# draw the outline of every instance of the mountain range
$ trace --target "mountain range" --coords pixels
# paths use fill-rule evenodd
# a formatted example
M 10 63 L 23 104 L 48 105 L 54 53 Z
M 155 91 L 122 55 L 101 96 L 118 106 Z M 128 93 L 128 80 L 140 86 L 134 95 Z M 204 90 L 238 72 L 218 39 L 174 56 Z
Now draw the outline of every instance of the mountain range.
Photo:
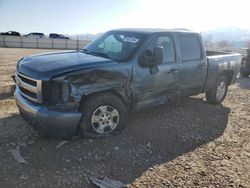
M 226 41 L 230 43 L 233 47 L 239 48 L 243 48 L 247 47 L 247 44 L 250 40 L 250 31 L 248 30 L 237 27 L 222 27 L 224 28 L 220 28 L 212 30 L 211 30 L 204 32 L 201 33 L 202 36 L 204 41 L 209 41 L 212 43 L 216 43 L 222 41 Z

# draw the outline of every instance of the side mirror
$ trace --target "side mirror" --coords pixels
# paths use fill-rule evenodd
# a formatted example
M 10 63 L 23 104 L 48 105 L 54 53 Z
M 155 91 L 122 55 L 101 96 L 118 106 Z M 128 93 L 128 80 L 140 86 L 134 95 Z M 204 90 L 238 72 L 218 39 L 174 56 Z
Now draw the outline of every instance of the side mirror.
M 153 53 L 149 50 L 145 50 L 144 52 L 139 59 L 139 63 L 142 68 L 151 68 L 155 66 L 159 65 L 163 63 L 163 59 L 164 49 L 162 46 L 158 46 L 154 48 Z
M 159 65 L 163 63 L 164 49 L 164 47 L 162 46 L 158 46 L 154 48 L 154 54 L 153 52 L 154 59 L 154 63 L 155 65 Z

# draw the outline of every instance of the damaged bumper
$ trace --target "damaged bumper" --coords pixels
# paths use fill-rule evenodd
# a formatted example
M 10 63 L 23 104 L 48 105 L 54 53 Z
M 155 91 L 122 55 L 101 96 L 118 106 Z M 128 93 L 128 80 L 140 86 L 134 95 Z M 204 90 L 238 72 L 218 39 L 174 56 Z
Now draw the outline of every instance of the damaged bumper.
M 35 129 L 45 135 L 51 137 L 58 137 L 69 138 L 73 136 L 76 132 L 78 125 L 79 122 L 81 118 L 82 114 L 77 112 L 61 112 L 50 110 L 43 106 L 34 104 L 23 97 L 22 97 L 17 88 L 15 92 L 15 97 L 17 106 L 19 109 L 20 113 L 26 121 L 28 121 L 34 128 Z

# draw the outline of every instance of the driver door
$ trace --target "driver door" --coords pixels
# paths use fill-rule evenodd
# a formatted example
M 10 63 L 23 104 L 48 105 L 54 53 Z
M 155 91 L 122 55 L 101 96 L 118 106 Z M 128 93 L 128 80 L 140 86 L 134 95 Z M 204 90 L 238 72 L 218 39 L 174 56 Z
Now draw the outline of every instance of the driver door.
M 150 50 L 152 53 L 156 46 L 162 46 L 164 49 L 164 54 L 163 63 L 159 65 L 152 70 L 152 68 L 146 67 L 142 67 L 138 61 L 135 65 L 134 72 L 134 78 L 133 82 L 135 103 L 135 109 L 143 108 L 149 106 L 166 103 L 169 100 L 176 98 L 178 94 L 178 83 L 177 85 L 178 77 L 179 63 L 177 63 L 176 59 L 174 42 L 172 36 L 167 34 L 165 35 L 160 35 L 154 38 L 151 43 L 147 46 L 145 50 Z

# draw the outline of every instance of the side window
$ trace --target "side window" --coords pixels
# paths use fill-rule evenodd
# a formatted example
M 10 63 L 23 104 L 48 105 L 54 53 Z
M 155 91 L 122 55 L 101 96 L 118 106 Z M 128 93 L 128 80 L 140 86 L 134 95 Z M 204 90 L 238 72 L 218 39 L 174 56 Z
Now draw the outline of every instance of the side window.
M 156 42 L 156 46 L 163 46 L 164 50 L 164 55 L 163 62 L 165 63 L 174 62 L 175 60 L 175 54 L 173 41 L 171 37 L 165 36 L 161 36 L 159 37 L 158 37 Z
M 202 57 L 202 53 L 200 41 L 198 37 L 193 35 L 183 35 L 179 37 L 180 41 L 181 54 L 183 62 L 184 61 L 198 60 Z

